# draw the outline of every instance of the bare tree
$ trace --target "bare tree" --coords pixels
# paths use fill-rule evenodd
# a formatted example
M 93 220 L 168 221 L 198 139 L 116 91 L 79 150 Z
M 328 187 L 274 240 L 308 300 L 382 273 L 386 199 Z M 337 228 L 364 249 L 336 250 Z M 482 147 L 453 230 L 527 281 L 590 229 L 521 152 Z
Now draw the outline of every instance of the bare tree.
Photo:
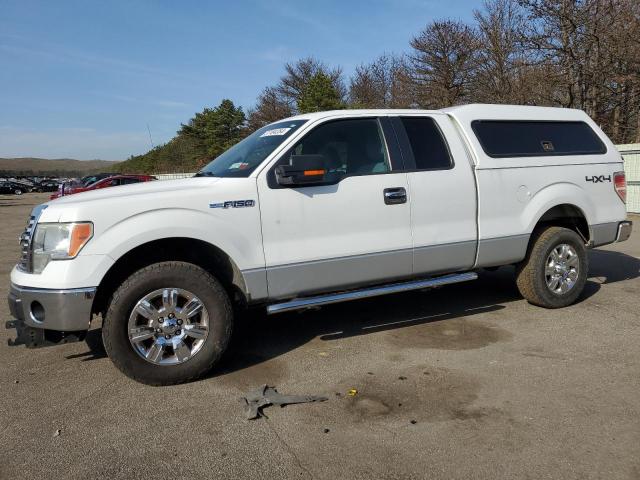
M 358 66 L 350 81 L 349 90 L 349 98 L 351 106 L 357 108 L 408 108 L 415 105 L 410 68 L 405 57 L 383 54 L 372 62 Z
M 535 74 L 535 69 L 531 67 L 530 62 L 521 46 L 519 33 L 522 28 L 522 11 L 515 0 L 484 0 L 483 9 L 474 11 L 474 17 L 477 23 L 479 39 L 479 48 L 477 54 L 477 68 L 475 72 L 473 86 L 473 97 L 474 101 L 497 103 L 529 103 L 529 97 L 532 93 L 530 81 L 531 76 Z
M 412 76 L 416 86 L 417 102 L 424 107 L 436 108 L 464 103 L 469 95 L 477 64 L 477 50 L 479 45 L 477 33 L 472 27 L 461 22 L 450 20 L 432 22 L 417 36 L 412 39 L 410 43 L 413 50 L 410 57 L 412 65 Z
M 293 111 L 290 105 L 279 93 L 275 87 L 266 87 L 259 96 L 255 107 L 248 112 L 248 127 L 249 131 L 254 131 L 270 123 L 293 115 Z
M 275 88 L 280 97 L 288 103 L 290 107 L 294 110 L 310 80 L 319 74 L 323 74 L 330 78 L 333 88 L 337 91 L 341 101 L 345 101 L 346 91 L 342 77 L 342 68 L 329 68 L 323 63 L 312 57 L 308 57 L 300 60 L 292 64 L 288 62 L 285 66 L 285 74 L 280 80 L 279 84 Z
M 637 0 L 518 0 L 527 13 L 527 22 L 522 32 L 524 43 L 539 63 L 544 63 L 553 74 L 547 81 L 555 83 L 554 102 L 562 106 L 582 109 L 604 128 L 615 141 L 624 141 L 628 138 L 637 137 L 637 119 L 632 127 L 638 106 L 638 37 L 639 9 Z

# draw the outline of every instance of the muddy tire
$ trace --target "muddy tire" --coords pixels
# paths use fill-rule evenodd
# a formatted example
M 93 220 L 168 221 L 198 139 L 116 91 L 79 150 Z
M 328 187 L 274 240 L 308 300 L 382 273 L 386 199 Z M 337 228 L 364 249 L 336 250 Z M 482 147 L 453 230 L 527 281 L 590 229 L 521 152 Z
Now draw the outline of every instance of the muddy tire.
M 142 383 L 155 386 L 177 384 L 195 380 L 212 369 L 222 356 L 228 345 L 231 336 L 233 321 L 232 307 L 226 292 L 219 282 L 209 273 L 197 266 L 183 262 L 160 262 L 146 267 L 132 274 L 113 294 L 103 322 L 102 333 L 105 350 L 117 368 L 130 378 Z
M 529 303 L 546 308 L 560 308 L 573 304 L 579 297 L 582 292 L 587 279 L 588 267 L 588 258 L 583 239 L 574 231 L 563 227 L 552 226 L 534 232 L 526 257 L 516 268 L 516 280 L 519 291 Z

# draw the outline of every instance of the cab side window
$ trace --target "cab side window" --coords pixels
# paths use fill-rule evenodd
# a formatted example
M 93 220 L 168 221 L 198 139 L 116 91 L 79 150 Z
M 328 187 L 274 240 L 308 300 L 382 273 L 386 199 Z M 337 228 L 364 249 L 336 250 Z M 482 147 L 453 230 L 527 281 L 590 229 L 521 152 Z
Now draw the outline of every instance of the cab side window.
M 286 154 L 284 160 L 278 164 L 286 163 L 292 155 L 322 155 L 325 159 L 328 173 L 342 176 L 384 173 L 390 172 L 389 159 L 381 128 L 377 119 L 348 119 L 350 120 L 331 121 L 321 125 L 314 129 L 301 140 Z
M 452 168 L 453 164 L 448 147 L 440 130 L 435 122 L 432 118 L 424 117 L 401 117 L 401 121 L 408 138 L 415 162 L 415 168 L 418 170 L 439 170 Z

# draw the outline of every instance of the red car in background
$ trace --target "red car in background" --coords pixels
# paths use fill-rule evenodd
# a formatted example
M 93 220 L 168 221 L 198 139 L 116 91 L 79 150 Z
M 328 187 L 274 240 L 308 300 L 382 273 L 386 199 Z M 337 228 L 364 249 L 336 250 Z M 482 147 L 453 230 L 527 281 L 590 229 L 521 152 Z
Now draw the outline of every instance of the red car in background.
M 77 186 L 65 187 L 62 184 L 59 191 L 50 196 L 51 200 L 64 196 L 99 189 L 117 186 L 157 180 L 156 177 L 148 175 L 115 175 L 109 177 L 100 179 L 93 183 L 86 186 L 81 185 Z

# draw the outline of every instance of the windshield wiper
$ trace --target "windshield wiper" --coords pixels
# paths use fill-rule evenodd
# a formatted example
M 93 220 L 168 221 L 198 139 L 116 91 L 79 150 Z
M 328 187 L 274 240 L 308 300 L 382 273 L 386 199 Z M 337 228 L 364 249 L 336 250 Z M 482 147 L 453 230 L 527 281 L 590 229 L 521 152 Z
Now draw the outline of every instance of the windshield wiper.
M 195 174 L 194 177 L 213 177 L 216 175 L 211 172 L 204 171 L 200 171 Z

